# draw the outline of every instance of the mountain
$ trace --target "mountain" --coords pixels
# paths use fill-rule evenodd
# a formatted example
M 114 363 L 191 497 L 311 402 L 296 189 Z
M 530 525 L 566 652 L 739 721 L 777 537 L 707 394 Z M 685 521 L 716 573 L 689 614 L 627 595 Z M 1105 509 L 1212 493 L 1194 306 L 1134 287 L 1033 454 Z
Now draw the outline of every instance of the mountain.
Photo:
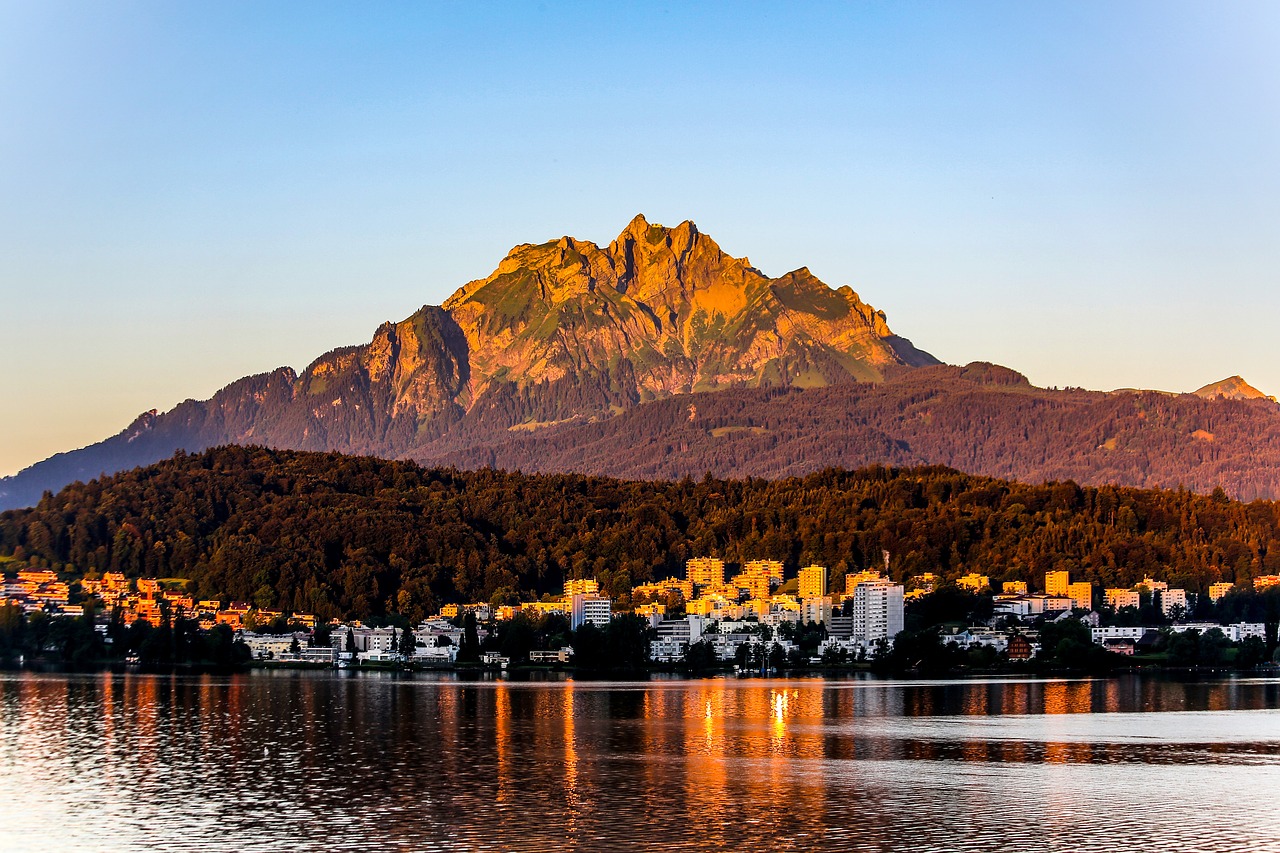
M 741 387 L 818 387 L 883 378 L 939 361 L 891 332 L 882 313 L 863 302 L 850 287 L 831 289 L 804 268 L 771 279 L 742 258 L 731 257 L 690 221 L 670 229 L 637 216 L 608 248 L 570 238 L 514 248 L 489 277 L 466 284 L 439 306 L 425 306 L 400 323 L 383 323 L 369 344 L 333 350 L 298 374 L 288 368 L 239 380 L 205 401 L 188 400 L 166 413 L 146 412 L 120 434 L 82 450 L 57 455 L 0 482 L 0 507 L 30 505 L 45 490 L 165 458 L 178 449 L 193 451 L 229 442 L 396 457 L 475 432 L 610 416 L 645 402 L 684 393 Z
M 1266 394 L 1250 385 L 1241 377 L 1237 375 L 1205 386 L 1193 392 L 1194 395 L 1205 399 L 1220 399 L 1243 400 L 1265 399 L 1276 403 L 1276 398 Z
M 0 508 L 33 505 L 44 491 L 216 445 L 235 444 L 413 459 L 426 465 L 583 473 L 643 479 L 804 475 L 831 466 L 943 464 L 975 474 L 1034 482 L 1071 479 L 1082 484 L 1185 488 L 1207 493 L 1220 486 L 1238 499 L 1280 498 L 1280 408 L 1236 376 L 1190 395 L 1147 391 L 1098 392 L 1036 388 L 1014 370 L 989 364 L 947 366 L 890 331 L 884 316 L 847 287 L 831 289 L 803 268 L 774 279 L 723 251 L 689 221 L 669 229 L 637 217 L 606 247 L 569 238 L 513 248 L 490 276 L 464 285 L 440 306 L 425 306 L 403 321 L 380 325 L 368 344 L 333 350 L 298 373 L 289 368 L 237 380 L 206 401 L 187 400 L 167 413 L 146 412 L 120 434 L 81 450 L 59 454 L 0 482 Z

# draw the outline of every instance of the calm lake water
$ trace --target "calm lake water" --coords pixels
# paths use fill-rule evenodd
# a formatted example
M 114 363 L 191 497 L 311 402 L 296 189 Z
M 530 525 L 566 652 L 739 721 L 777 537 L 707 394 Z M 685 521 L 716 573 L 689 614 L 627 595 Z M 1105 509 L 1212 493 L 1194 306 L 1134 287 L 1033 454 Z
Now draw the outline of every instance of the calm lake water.
M 301 672 L 255 673 L 234 676 L 0 674 L 0 851 L 602 850 L 607 849 L 955 851 L 1280 850 L 1280 679 L 1240 679 L 1189 683 L 1134 677 L 1099 681 L 667 680 L 638 683 L 461 681 L 440 677 Z

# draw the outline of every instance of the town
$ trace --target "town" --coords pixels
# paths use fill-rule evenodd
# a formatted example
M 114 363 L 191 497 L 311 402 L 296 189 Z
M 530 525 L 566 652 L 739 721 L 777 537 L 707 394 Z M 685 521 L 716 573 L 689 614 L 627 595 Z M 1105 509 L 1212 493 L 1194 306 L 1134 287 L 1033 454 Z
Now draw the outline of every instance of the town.
M 747 673 L 793 668 L 870 665 L 893 654 L 907 630 L 909 609 L 946 596 L 971 603 L 985 619 L 953 619 L 931 626 L 938 646 L 988 664 L 1050 658 L 1041 636 L 1065 624 L 1087 632 L 1091 645 L 1117 658 L 1143 656 L 1190 638 L 1210 637 L 1223 648 L 1249 649 L 1243 661 L 1262 662 L 1276 643 L 1265 622 L 1202 619 L 1215 604 L 1236 593 L 1280 593 L 1280 575 L 1261 576 L 1246 590 L 1216 582 L 1201 596 L 1148 577 L 1131 588 L 1099 588 L 1087 581 L 1073 581 L 1068 570 L 1045 573 L 1042 589 L 1031 591 L 1026 581 L 1007 581 L 995 592 L 988 576 L 969 572 L 949 583 L 929 572 L 898 583 L 888 577 L 889 555 L 885 552 L 883 570 L 847 573 L 834 585 L 825 566 L 805 566 L 787 580 L 781 560 L 748 560 L 731 576 L 725 561 L 714 556 L 687 560 L 685 576 L 636 586 L 622 607 L 601 592 L 595 579 L 569 579 L 561 596 L 538 601 L 449 604 L 415 626 L 334 620 L 318 623 L 315 615 L 258 609 L 245 602 L 195 599 L 185 592 L 183 579 L 129 578 L 118 572 L 71 581 L 48 569 L 21 569 L 5 577 L 0 607 L 48 620 L 74 618 L 91 622 L 106 649 L 133 628 L 158 629 L 179 621 L 233 638 L 245 659 L 263 664 L 350 667 L 565 667 L 582 665 L 585 655 L 572 644 L 594 630 L 601 638 L 625 617 L 643 649 L 626 664 L 680 668 L 725 668 Z M 607 668 L 620 662 L 600 659 L 597 652 L 591 659 Z M 509 639 L 526 627 L 524 643 Z

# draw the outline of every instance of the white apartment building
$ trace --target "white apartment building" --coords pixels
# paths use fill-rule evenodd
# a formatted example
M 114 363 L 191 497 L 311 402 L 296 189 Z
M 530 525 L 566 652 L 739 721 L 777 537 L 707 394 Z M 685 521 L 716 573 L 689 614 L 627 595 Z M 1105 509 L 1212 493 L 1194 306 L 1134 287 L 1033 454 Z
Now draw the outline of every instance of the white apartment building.
M 1031 595 L 999 595 L 995 597 L 994 612 L 998 615 L 1012 615 L 1020 618 L 1067 611 L 1072 609 L 1072 599 L 1064 595 L 1033 594 Z
M 804 623 L 817 623 L 830 624 L 833 612 L 833 598 L 829 596 L 816 596 L 805 598 L 801 601 L 800 621 Z
M 1219 629 L 1229 641 L 1237 643 L 1248 637 L 1255 637 L 1265 640 L 1265 625 L 1261 623 L 1242 623 L 1228 625 L 1221 625 L 1214 623 L 1189 623 L 1170 626 L 1170 630 L 1175 633 L 1180 633 L 1190 630 L 1197 630 L 1202 634 L 1213 629 Z
M 1139 626 L 1112 626 L 1108 627 L 1096 627 L 1091 630 L 1092 642 L 1099 645 L 1105 644 L 1107 640 L 1119 640 L 1124 639 L 1137 641 L 1151 628 Z
M 1159 603 L 1163 613 L 1168 616 L 1175 607 L 1181 607 L 1185 611 L 1187 607 L 1187 597 L 1185 589 L 1175 589 L 1165 588 L 1157 593 Z
M 853 592 L 853 622 L 852 639 L 870 645 L 881 639 L 891 642 L 904 626 L 904 586 L 887 581 L 859 583 Z
M 656 625 L 657 638 L 651 641 L 650 653 L 654 661 L 661 663 L 677 662 L 683 660 L 690 645 L 699 641 L 702 637 L 704 629 L 704 621 L 701 617 L 694 615 L 681 619 L 665 620 Z
M 585 594 L 574 594 L 571 600 L 571 628 L 575 630 L 588 623 L 601 627 L 607 626 L 611 620 L 611 599 L 602 596 Z

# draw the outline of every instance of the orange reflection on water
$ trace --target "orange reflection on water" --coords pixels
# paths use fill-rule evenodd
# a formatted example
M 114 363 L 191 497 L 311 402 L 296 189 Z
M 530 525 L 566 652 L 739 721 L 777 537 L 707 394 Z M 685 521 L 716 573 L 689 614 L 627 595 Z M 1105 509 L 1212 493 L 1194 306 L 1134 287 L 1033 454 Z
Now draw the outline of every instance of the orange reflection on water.
M 728 800 L 728 776 L 725 757 L 729 750 L 726 730 L 731 713 L 724 679 L 711 679 L 684 693 L 684 705 L 681 717 L 684 723 L 684 767 L 683 804 L 687 814 L 699 816 L 703 834 L 708 846 L 718 847 L 730 843 L 724 805 Z M 663 720 L 657 718 L 649 724 L 663 726 Z
M 495 747 L 497 783 L 496 801 L 503 802 L 507 800 L 511 779 L 510 759 L 511 719 L 511 705 L 509 692 L 506 681 L 499 681 L 495 688 L 494 705 Z
M 1081 681 L 1079 682 L 1047 682 L 1044 687 L 1043 710 L 1044 714 L 1071 714 L 1090 713 L 1092 709 L 1092 682 Z

